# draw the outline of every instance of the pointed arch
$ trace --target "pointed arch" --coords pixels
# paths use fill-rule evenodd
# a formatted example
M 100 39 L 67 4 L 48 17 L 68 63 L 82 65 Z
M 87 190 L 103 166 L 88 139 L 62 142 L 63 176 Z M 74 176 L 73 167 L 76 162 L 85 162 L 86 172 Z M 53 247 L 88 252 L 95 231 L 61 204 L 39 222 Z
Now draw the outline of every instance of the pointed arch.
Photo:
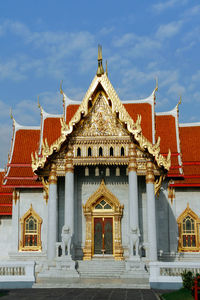
M 123 211 L 124 206 L 120 204 L 119 200 L 109 191 L 105 184 L 103 180 L 100 185 L 96 192 L 91 195 L 83 207 L 84 214 L 86 218 L 86 235 L 85 246 L 83 250 L 84 255 L 83 260 L 90 260 L 94 254 L 94 226 L 96 218 L 102 218 L 102 220 L 110 219 L 112 224 L 113 244 L 112 249 L 113 247 L 113 255 L 116 260 L 123 260 L 123 250 L 121 236 L 121 219 Z
M 179 231 L 179 243 L 178 248 L 179 252 L 198 252 L 200 251 L 199 234 L 199 228 L 200 220 L 198 216 L 195 212 L 191 210 L 188 203 L 186 208 L 178 218 L 177 220 Z
M 35 211 L 32 207 L 32 203 L 30 207 L 30 208 L 24 215 L 20 220 L 21 226 L 21 237 L 19 250 L 22 251 L 40 251 L 42 247 L 41 242 L 41 229 L 42 219 Z
M 91 195 L 87 201 L 85 205 L 83 205 L 83 208 L 84 212 L 92 212 L 98 203 L 102 201 L 101 200 L 103 197 L 107 203 L 112 207 L 113 211 L 118 212 L 122 215 L 123 210 L 124 206 L 120 204 L 120 203 L 116 196 L 112 194 L 106 186 L 104 181 L 103 179 L 99 187 L 96 192 Z

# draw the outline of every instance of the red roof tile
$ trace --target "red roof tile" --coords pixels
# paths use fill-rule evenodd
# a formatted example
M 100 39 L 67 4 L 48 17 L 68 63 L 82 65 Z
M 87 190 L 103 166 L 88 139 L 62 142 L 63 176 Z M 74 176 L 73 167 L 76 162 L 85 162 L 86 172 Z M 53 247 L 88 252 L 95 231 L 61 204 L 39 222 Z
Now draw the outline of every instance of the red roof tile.
M 43 140 L 44 142 L 47 137 L 47 141 L 49 146 L 59 138 L 61 134 L 61 127 L 60 118 L 55 118 L 49 117 L 44 120 L 43 135 Z
M 73 105 L 68 105 L 66 109 L 66 122 L 68 125 L 70 121 L 78 109 L 80 105 L 76 104 L 71 104 Z
M 179 127 L 180 139 L 181 148 L 183 165 L 184 176 L 184 180 L 179 180 L 174 183 L 174 186 L 200 186 L 200 151 L 199 147 L 200 137 L 200 126 L 188 126 L 186 127 Z
M 124 104 L 124 106 L 132 119 L 136 122 L 138 115 L 141 115 L 141 122 L 142 132 L 145 137 L 151 142 L 152 142 L 152 106 L 148 103 L 132 103 L 128 104 Z
M 188 162 L 192 161 L 192 162 L 196 161 L 200 161 L 200 147 L 199 149 L 200 141 L 200 126 L 194 126 L 188 127 L 190 126 L 186 127 L 181 127 L 179 128 L 181 144 L 182 155 L 183 161 Z
M 36 151 L 37 150 L 38 150 L 40 134 L 40 130 L 25 129 L 21 129 L 16 132 L 13 152 L 12 159 L 11 163 L 16 163 L 20 164 L 31 163 L 31 153 Z
M 12 213 L 12 195 L 13 189 L 11 188 L 6 188 L 6 187 L 2 185 L 2 181 L 4 176 L 4 172 L 0 172 L 0 215 L 11 215 Z

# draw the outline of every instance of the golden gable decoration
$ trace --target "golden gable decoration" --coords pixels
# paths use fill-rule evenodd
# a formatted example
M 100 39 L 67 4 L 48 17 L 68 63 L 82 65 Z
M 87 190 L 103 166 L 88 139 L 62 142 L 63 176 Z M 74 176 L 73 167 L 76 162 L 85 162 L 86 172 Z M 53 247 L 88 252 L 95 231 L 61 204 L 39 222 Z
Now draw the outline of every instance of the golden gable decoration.
M 75 125 L 79 123 L 82 119 L 87 117 L 90 110 L 91 109 L 89 104 L 96 89 L 100 86 L 106 96 L 107 101 L 111 102 L 111 109 L 113 116 L 117 115 L 118 119 L 122 124 L 126 125 L 127 131 L 133 135 L 135 139 L 138 143 L 141 150 L 146 151 L 153 156 L 158 166 L 163 168 L 168 171 L 171 165 L 171 154 L 170 149 L 167 158 L 166 158 L 160 154 L 160 138 L 158 138 L 157 143 L 153 145 L 147 138 L 143 136 L 141 126 L 141 117 L 139 114 L 135 123 L 124 107 L 106 74 L 105 73 L 98 76 L 96 75 L 93 80 L 80 105 L 78 109 L 68 124 L 67 125 L 64 119 L 65 118 L 61 118 L 61 135 L 52 145 L 48 145 L 47 141 L 43 142 L 42 155 L 38 158 L 38 154 L 32 155 L 32 166 L 34 173 L 39 168 L 43 168 L 46 161 L 49 156 L 53 154 L 54 151 L 57 152 L 60 150 L 61 146 L 66 139 L 74 130 Z M 97 126 L 100 126 L 100 122 L 104 121 L 103 120 L 103 116 L 99 114 L 100 118 L 98 122 Z M 96 132 L 97 134 L 97 127 Z

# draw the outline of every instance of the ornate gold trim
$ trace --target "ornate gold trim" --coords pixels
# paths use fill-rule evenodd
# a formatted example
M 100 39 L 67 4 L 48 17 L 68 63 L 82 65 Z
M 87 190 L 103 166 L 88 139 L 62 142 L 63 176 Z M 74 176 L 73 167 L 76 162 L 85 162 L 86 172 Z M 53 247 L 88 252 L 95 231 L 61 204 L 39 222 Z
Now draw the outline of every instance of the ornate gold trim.
M 66 173 L 69 172 L 73 173 L 74 172 L 73 159 L 73 152 L 71 148 L 67 153 L 66 155 L 66 159 L 65 170 Z
M 40 158 L 36 152 L 34 157 L 32 153 L 32 166 L 34 173 L 39 167 L 43 168 L 47 158 L 49 156 L 55 151 L 58 152 L 62 144 L 66 140 L 66 136 L 72 133 L 75 125 L 80 121 L 82 117 L 87 115 L 89 111 L 89 107 L 88 103 L 92 95 L 99 84 L 101 84 L 105 92 L 112 103 L 112 111 L 114 114 L 117 113 L 120 121 L 127 126 L 127 130 L 132 133 L 135 139 L 138 143 L 142 151 L 147 151 L 154 157 L 156 162 L 159 167 L 163 167 L 165 170 L 169 170 L 171 165 L 171 154 L 170 149 L 167 158 L 166 158 L 160 154 L 160 137 L 154 145 L 143 136 L 141 126 L 141 116 L 139 116 L 135 123 L 126 110 L 113 87 L 105 72 L 101 77 L 95 76 L 78 109 L 72 118 L 68 125 L 62 117 L 61 119 L 61 136 L 49 147 L 45 147 L 46 151 L 42 151 L 42 155 Z
M 108 190 L 103 180 L 95 193 L 91 196 L 90 196 L 85 205 L 83 205 L 83 211 L 86 218 L 86 237 L 85 246 L 83 250 L 84 255 L 83 260 L 91 260 L 93 253 L 94 245 L 93 247 L 94 242 L 93 225 L 93 218 L 98 216 L 107 217 L 113 217 L 113 231 L 114 237 L 113 250 L 114 248 L 113 254 L 116 260 L 123 260 L 123 250 L 121 236 L 121 219 L 123 211 L 124 206 L 120 204 L 119 200 Z M 103 197 L 108 204 L 113 208 L 105 211 L 94 209 L 97 203 L 102 200 Z
M 42 249 L 41 236 L 41 229 L 42 219 L 35 211 L 32 207 L 32 203 L 30 207 L 30 208 L 24 215 L 20 220 L 21 226 L 21 238 L 19 247 L 19 251 L 39 251 Z M 37 222 L 37 246 L 25 246 L 25 222 L 28 217 L 29 217 L 32 216 L 36 218 Z
M 174 182 L 173 180 L 170 180 L 168 184 L 168 200 L 169 198 L 171 200 L 171 204 L 173 204 L 173 201 L 175 197 L 175 187 L 174 186 L 170 186 L 171 183 L 175 183 Z
M 51 165 L 51 170 L 49 176 L 49 184 L 56 184 L 57 182 L 56 169 L 56 165 L 57 164 L 53 163 Z
M 20 198 L 20 194 L 19 190 L 14 189 L 13 192 L 13 199 L 15 203 L 15 206 L 17 202 Z
M 48 203 L 49 195 L 49 184 L 47 180 L 45 182 L 44 177 L 42 177 L 43 191 L 43 196 L 46 203 L 47 204 Z
M 179 233 L 178 252 L 198 252 L 200 251 L 200 247 L 199 232 L 200 219 L 197 214 L 194 211 L 193 212 L 189 206 L 189 203 L 187 203 L 187 207 L 177 219 Z M 184 219 L 188 216 L 191 217 L 194 221 L 194 234 L 190 234 L 193 235 L 195 235 L 196 241 L 196 247 L 184 247 L 183 242 L 183 234 L 184 236 L 183 229 L 183 223 Z M 188 235 L 190 235 L 189 232 Z
M 136 158 L 137 157 L 136 146 L 135 144 L 130 144 L 129 149 L 129 157 L 128 172 L 135 171 L 136 173 L 137 169 L 137 165 Z
M 157 179 L 156 180 L 154 184 L 155 194 L 155 196 L 159 197 L 160 191 L 161 185 L 162 187 L 162 182 L 164 181 L 165 177 L 165 175 L 163 174 Z
M 147 159 L 146 168 L 146 183 L 154 183 L 155 179 L 154 173 L 153 169 L 154 171 L 154 165 L 151 159 Z

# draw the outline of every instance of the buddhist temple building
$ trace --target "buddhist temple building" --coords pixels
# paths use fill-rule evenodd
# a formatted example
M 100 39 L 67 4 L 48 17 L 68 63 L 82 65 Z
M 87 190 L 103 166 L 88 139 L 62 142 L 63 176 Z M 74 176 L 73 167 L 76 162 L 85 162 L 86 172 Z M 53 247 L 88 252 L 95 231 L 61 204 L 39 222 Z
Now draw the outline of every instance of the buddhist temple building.
M 13 133 L 7 166 L 0 174 L 1 181 L 0 192 L 0 286 L 41 286 L 50 279 L 67 283 L 70 278 L 113 278 L 127 280 L 131 286 L 174 288 L 181 286 L 181 272 L 187 268 L 195 272 L 200 266 L 200 207 L 199 203 L 200 193 L 200 123 L 179 124 L 179 107 L 181 100 L 171 111 L 156 113 L 156 99 L 157 83 L 151 95 L 144 99 L 127 101 L 119 98 L 103 67 L 101 46 L 99 45 L 97 71 L 82 101 L 70 100 L 60 86 L 63 102 L 63 113 L 59 115 L 48 114 L 38 102 L 41 119 L 40 127 L 20 126 L 12 115 Z

